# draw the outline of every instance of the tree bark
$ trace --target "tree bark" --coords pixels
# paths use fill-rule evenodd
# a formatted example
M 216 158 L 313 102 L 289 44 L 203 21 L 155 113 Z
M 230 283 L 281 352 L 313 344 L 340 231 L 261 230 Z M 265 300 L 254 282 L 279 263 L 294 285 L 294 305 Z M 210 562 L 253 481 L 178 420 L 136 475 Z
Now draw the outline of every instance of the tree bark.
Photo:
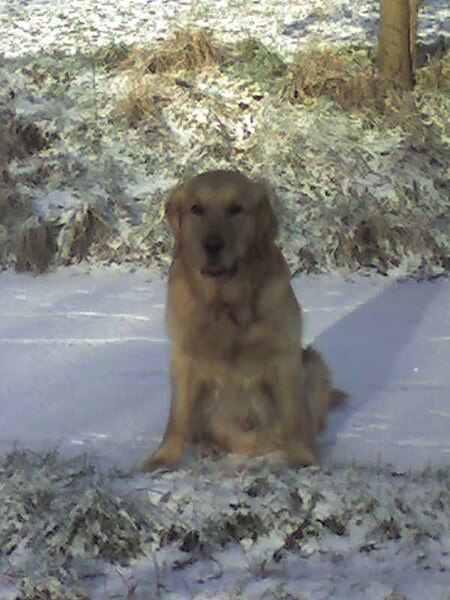
M 389 79 L 405 89 L 413 89 L 414 80 L 416 36 L 418 13 L 422 0 L 380 0 L 380 26 L 377 61 L 380 71 Z

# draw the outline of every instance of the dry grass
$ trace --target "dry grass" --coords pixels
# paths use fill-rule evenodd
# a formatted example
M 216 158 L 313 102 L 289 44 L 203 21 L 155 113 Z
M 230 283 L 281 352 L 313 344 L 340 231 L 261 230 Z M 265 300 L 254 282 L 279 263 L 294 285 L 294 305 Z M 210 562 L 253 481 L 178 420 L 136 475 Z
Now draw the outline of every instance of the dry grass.
M 334 235 L 336 242 L 336 250 L 334 258 L 338 266 L 346 267 L 350 264 L 357 264 L 363 267 L 375 268 L 379 272 L 385 274 L 392 268 L 399 267 L 402 257 L 416 255 L 422 256 L 424 264 L 429 262 L 448 270 L 450 263 L 447 249 L 439 248 L 429 231 L 427 227 L 428 223 L 427 219 L 420 220 L 408 210 L 403 211 L 403 215 L 393 215 L 386 211 L 386 207 L 378 206 L 370 206 L 366 201 L 356 215 L 350 215 L 350 209 L 348 220 L 353 219 L 342 227 L 330 228 L 329 235 Z
M 23 219 L 32 214 L 33 210 L 30 201 L 25 200 L 16 193 L 14 189 L 14 183 L 8 176 L 8 183 L 5 183 L 0 176 L 0 223 L 6 226 L 10 226 L 11 224 L 19 219 Z
M 322 98 L 333 101 L 344 110 L 358 110 L 366 113 L 369 120 L 380 118 L 407 128 L 417 122 L 415 94 L 427 91 L 447 91 L 450 85 L 450 58 L 448 53 L 437 53 L 434 59 L 427 55 L 426 63 L 417 70 L 417 86 L 414 93 L 406 93 L 392 82 L 382 77 L 375 66 L 371 50 L 343 47 L 335 49 L 307 48 L 299 52 L 289 66 L 278 53 L 258 40 L 251 38 L 227 45 L 218 43 L 209 30 L 178 30 L 173 36 L 161 44 L 143 48 L 130 49 L 120 46 L 104 51 L 106 65 L 117 64 L 126 75 L 129 84 L 117 112 L 126 119 L 130 126 L 135 126 L 144 121 L 159 127 L 161 123 L 161 108 L 170 98 L 165 98 L 163 86 L 152 75 L 197 73 L 216 66 L 234 78 L 254 82 L 261 90 L 276 94 L 282 93 L 283 98 L 293 104 L 304 104 Z
M 5 111 L 0 114 L 0 163 L 4 161 L 9 161 L 15 158 L 23 158 L 35 151 L 39 151 L 45 147 L 47 143 L 45 137 L 37 126 L 32 123 L 23 123 L 13 112 Z
M 389 111 L 390 107 L 404 101 L 404 95 L 398 87 L 380 75 L 371 58 L 371 52 L 346 48 L 335 49 L 311 49 L 300 52 L 288 70 L 286 93 L 288 99 L 294 104 L 299 104 L 310 98 L 327 98 L 334 101 L 345 110 L 356 108 L 374 109 L 381 113 Z M 416 91 L 446 91 L 450 89 L 450 52 L 432 58 L 423 66 L 416 71 L 417 84 Z
M 129 125 L 135 127 L 145 122 L 148 127 L 163 128 L 162 110 L 170 101 L 174 78 L 178 85 L 184 84 L 188 90 L 191 86 L 191 74 L 217 67 L 233 77 L 251 79 L 263 90 L 277 92 L 283 88 L 283 76 L 287 71 L 287 66 L 278 54 L 259 41 L 251 38 L 233 44 L 221 45 L 216 42 L 210 32 L 203 30 L 180 30 L 162 44 L 144 48 L 137 48 L 130 52 L 120 64 L 120 68 L 127 78 L 127 83 L 123 99 L 118 105 L 116 114 L 124 118 Z M 190 81 L 182 81 L 182 76 Z
M 136 75 L 148 73 L 158 74 L 170 72 L 177 72 L 195 69 L 199 70 L 220 64 L 223 60 L 223 51 L 215 42 L 211 32 L 204 30 L 181 30 L 174 33 L 172 37 L 159 45 L 146 48 L 135 48 L 120 65 L 125 69 L 133 69 Z
M 337 267 L 346 269 L 355 265 L 359 267 L 375 269 L 378 273 L 387 274 L 391 269 L 399 267 L 405 259 L 417 276 L 423 274 L 449 270 L 450 266 L 450 231 L 446 214 L 446 204 L 431 206 L 426 211 L 419 198 L 414 201 L 408 197 L 408 190 L 404 189 L 404 202 L 399 202 L 393 199 L 376 197 L 368 191 L 351 189 L 349 196 L 338 199 L 333 207 L 320 206 L 312 221 L 308 221 L 307 226 L 320 233 L 319 238 L 308 239 L 308 243 L 298 251 L 298 272 L 322 272 L 324 266 L 331 270 Z
M 420 92 L 433 91 L 450 92 L 450 51 L 447 52 L 430 58 L 430 60 L 422 67 L 416 70 L 416 87 Z
M 75 589 L 70 589 L 55 577 L 48 577 L 38 581 L 26 581 L 22 582 L 19 596 L 17 596 L 17 600 L 88 600 L 88 597 L 83 590 L 74 588 Z
M 54 255 L 54 247 L 53 238 L 50 226 L 43 223 L 33 215 L 33 208 L 31 202 L 23 198 L 16 190 L 16 183 L 9 171 L 9 162 L 14 159 L 22 159 L 36 151 L 43 149 L 47 143 L 45 137 L 37 126 L 32 123 L 23 123 L 13 112 L 4 111 L 0 116 L 0 265 L 4 266 L 7 261 L 7 255 L 11 251 L 16 255 L 16 266 L 19 271 L 31 271 L 37 273 L 42 273 L 46 271 Z
M 0 171 L 0 270 L 9 264 L 9 256 L 13 249 L 14 243 L 13 239 L 15 223 L 19 223 L 32 214 L 33 210 L 30 202 L 23 199 L 14 189 L 15 185 L 11 180 L 5 169 L 3 178 Z
M 127 124 L 131 127 L 137 127 L 145 122 L 148 127 L 160 129 L 163 125 L 163 118 L 161 109 L 168 101 L 165 97 L 160 95 L 160 87 L 153 77 L 148 75 L 138 76 L 131 77 L 127 83 L 123 97 L 118 103 L 115 111 L 115 115 L 124 119 Z
M 417 71 L 417 87 L 412 93 L 404 92 L 380 76 L 368 51 L 348 48 L 328 49 L 306 49 L 298 53 L 291 64 L 287 65 L 279 55 L 259 41 L 247 39 L 211 52 L 220 69 L 212 73 L 211 80 L 224 74 L 242 85 L 263 90 L 263 94 L 299 107 L 306 104 L 306 110 L 321 111 L 320 100 L 327 99 L 336 105 L 332 110 L 353 113 L 362 125 L 362 130 L 383 130 L 390 127 L 403 129 L 408 150 L 407 155 L 413 167 L 427 153 L 440 163 L 449 160 L 436 126 L 426 115 L 426 97 L 439 97 L 435 93 L 448 88 L 449 64 L 445 55 L 432 58 Z M 311 207 L 311 211 L 320 214 L 312 227 L 321 232 L 321 244 L 311 243 L 311 236 L 305 233 L 308 244 L 298 250 L 292 265 L 295 270 L 313 271 L 353 265 L 375 268 L 382 273 L 398 266 L 405 257 L 421 256 L 424 264 L 449 268 L 448 238 L 437 205 L 427 209 L 420 203 L 432 193 L 424 187 L 417 192 L 408 192 L 408 175 L 399 173 L 395 200 L 372 196 L 369 190 L 354 190 L 354 197 L 347 197 L 337 185 L 336 197 L 340 206 L 331 206 L 324 197 L 322 209 Z M 158 135 L 164 135 L 165 117 L 180 103 L 179 95 L 183 95 L 186 107 L 197 106 L 207 109 L 218 97 L 204 89 L 201 94 L 195 80 L 185 69 L 197 71 L 211 65 L 211 60 L 192 61 L 190 46 L 183 41 L 178 47 L 189 48 L 183 61 L 179 58 L 169 60 L 160 50 L 134 60 L 127 73 L 130 78 L 129 87 L 122 104 L 122 112 L 133 126 L 143 123 L 154 125 Z M 232 164 L 233 156 L 213 155 L 219 139 L 218 132 L 210 127 L 208 157 Z M 372 159 L 351 144 L 347 149 L 361 164 Z M 212 111 L 225 124 L 230 106 L 226 102 Z M 436 181 L 432 187 L 442 187 L 442 206 L 448 193 L 448 180 Z M 264 127 L 261 133 L 261 144 L 269 146 L 272 138 Z M 274 131 L 295 129 L 293 122 L 281 122 Z M 184 73 L 171 73 L 172 65 L 181 65 Z M 295 150 L 297 143 L 293 137 L 284 141 Z M 240 114 L 231 114 L 229 124 L 239 118 Z M 274 158 L 270 150 L 263 163 Z M 390 171 L 384 167 L 384 177 L 391 178 Z M 185 116 L 184 125 L 189 129 L 191 121 Z M 177 47 L 173 46 L 170 56 L 177 56 Z M 335 164 L 337 158 L 330 155 L 330 166 Z M 414 169 L 415 177 L 420 177 L 421 169 Z M 326 150 L 318 146 L 314 151 L 320 153 Z M 404 207 L 398 200 L 405 197 Z M 194 39 L 195 35 L 190 33 L 188 39 Z M 437 111 L 436 101 L 432 110 Z M 205 161 L 203 153 L 201 169 Z
M 124 43 L 114 44 L 115 43 L 102 47 L 95 51 L 91 57 L 91 61 L 95 63 L 98 66 L 103 66 L 108 71 L 112 71 L 123 65 L 124 61 L 128 60 L 133 52 L 133 47 Z
M 170 103 L 170 88 L 173 84 L 173 78 L 165 80 L 160 77 L 167 73 L 174 73 L 181 74 L 187 71 L 198 71 L 218 65 L 224 60 L 223 50 L 215 43 L 211 33 L 204 30 L 180 30 L 162 44 L 132 49 L 119 64 L 120 69 L 125 74 L 127 81 L 125 92 L 122 100 L 117 107 L 116 114 L 124 119 L 131 127 L 136 127 L 145 122 L 147 126 L 159 129 L 163 128 L 162 107 Z
M 144 156 L 148 173 L 161 172 L 174 180 L 210 168 L 238 168 L 258 177 L 261 173 L 279 186 L 289 214 L 285 228 L 290 234 L 283 247 L 294 270 L 321 271 L 340 266 L 374 266 L 384 272 L 415 253 L 427 262 L 450 268 L 450 232 L 444 216 L 448 209 L 450 181 L 448 167 L 450 56 L 448 50 L 433 55 L 429 47 L 422 53 L 415 90 L 405 93 L 380 77 L 367 50 L 344 48 L 331 49 L 305 48 L 288 64 L 276 51 L 259 40 L 249 39 L 227 44 L 215 41 L 211 33 L 201 30 L 182 30 L 164 42 L 141 48 L 113 45 L 87 57 L 106 72 L 98 81 L 99 108 L 103 101 L 112 119 L 100 121 L 106 141 L 111 130 L 127 144 L 127 127 L 140 128 L 130 138 L 130 173 Z M 146 219 L 137 225 L 131 217 L 122 229 L 123 214 L 114 203 L 91 203 L 48 215 L 49 226 L 32 217 L 34 208 L 16 192 L 16 183 L 36 186 L 44 184 L 36 173 L 50 164 L 30 154 L 48 146 L 55 151 L 51 170 L 58 164 L 58 137 L 50 138 L 34 124 L 22 122 L 13 112 L 0 112 L 0 267 L 12 265 L 14 248 L 18 268 L 42 273 L 53 261 L 66 264 L 94 256 L 105 261 L 148 260 L 166 265 L 169 245 L 165 227 L 154 217 L 154 207 L 160 200 L 152 192 Z M 113 106 L 109 82 L 123 91 Z M 65 131 L 63 139 L 79 141 L 79 131 Z M 68 181 L 63 177 L 46 181 L 50 189 Z M 309 188 L 301 208 L 293 200 Z M 302 214 L 307 207 L 308 226 L 303 229 Z M 379 195 L 384 185 L 391 195 L 387 199 Z M 35 162 L 35 171 L 17 167 Z M 47 73 L 47 64 L 35 74 Z M 367 180 L 367 191 L 358 183 Z M 417 185 L 418 193 L 407 191 Z M 132 145 L 137 138 L 139 150 Z
M 286 97 L 293 104 L 305 103 L 308 99 L 321 98 L 326 98 L 335 102 L 342 108 L 346 110 L 357 108 L 370 108 L 382 113 L 394 96 L 398 96 L 399 92 L 391 83 L 380 76 L 369 57 L 367 51 L 356 51 L 344 48 L 338 49 L 309 49 L 297 54 L 287 74 Z
M 55 225 L 60 229 L 57 239 L 57 258 L 64 264 L 71 264 L 74 262 L 79 262 L 86 258 L 94 248 L 97 254 L 101 254 L 103 244 L 107 243 L 110 236 L 114 234 L 114 228 L 105 207 L 100 205 L 86 204 L 81 210 L 71 211 L 65 215 L 63 215 L 64 221 Z
M 450 90 L 450 53 L 446 53 L 431 57 L 425 65 L 416 70 L 417 85 L 413 93 L 406 93 L 393 83 L 380 75 L 372 59 L 370 51 L 347 48 L 329 49 L 314 49 L 303 50 L 296 56 L 287 73 L 285 96 L 293 104 L 303 104 L 312 99 L 325 98 L 337 103 L 344 110 L 361 110 L 375 117 L 382 117 L 399 125 L 408 127 L 408 122 L 412 123 L 417 121 L 416 96 L 427 92 L 446 91 Z
M 55 254 L 54 236 L 50 224 L 43 222 L 35 217 L 30 217 L 19 229 L 15 237 L 15 244 L 16 266 L 19 271 L 31 271 L 38 274 L 45 272 L 48 268 Z
M 390 124 L 404 126 L 407 130 L 417 125 L 416 95 L 432 91 L 447 91 L 450 86 L 450 54 L 441 53 L 432 58 L 428 55 L 426 63 L 417 70 L 417 85 L 414 93 L 406 93 L 379 74 L 371 55 L 373 51 L 345 47 L 336 49 L 306 48 L 298 53 L 290 65 L 286 64 L 279 54 L 259 41 L 252 38 L 226 45 L 217 43 L 210 32 L 203 30 L 181 30 L 161 44 L 145 48 L 136 48 L 130 51 L 123 47 L 111 49 L 107 54 L 107 64 L 117 61 L 129 81 L 124 97 L 118 108 L 118 114 L 125 117 L 129 125 L 134 126 L 146 121 L 160 128 L 162 119 L 161 109 L 171 98 L 164 95 L 164 86 L 151 75 L 196 73 L 212 67 L 219 67 L 234 78 L 252 81 L 262 90 L 276 94 L 282 92 L 282 97 L 293 104 L 303 104 L 323 98 L 333 101 L 346 111 L 357 110 L 364 112 L 370 121 L 380 118 L 384 119 Z
M 266 91 L 277 92 L 283 88 L 284 82 L 288 67 L 279 54 L 264 44 L 259 40 L 252 38 L 237 42 L 234 46 L 228 46 L 227 51 L 225 65 L 225 69 L 233 76 L 241 78 L 247 78 L 255 81 L 261 89 Z

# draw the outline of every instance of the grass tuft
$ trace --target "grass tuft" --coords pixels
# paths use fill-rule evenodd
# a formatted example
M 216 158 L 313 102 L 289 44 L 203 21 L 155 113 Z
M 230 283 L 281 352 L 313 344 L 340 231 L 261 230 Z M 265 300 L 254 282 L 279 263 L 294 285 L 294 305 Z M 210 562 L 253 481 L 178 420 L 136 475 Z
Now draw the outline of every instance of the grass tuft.
M 433 91 L 450 92 L 450 51 L 430 58 L 425 65 L 416 71 L 416 87 L 420 92 Z
M 251 79 L 257 83 L 261 89 L 269 91 L 277 91 L 282 88 L 284 78 L 288 71 L 288 67 L 279 54 L 275 51 L 264 44 L 259 40 L 253 38 L 249 38 L 237 43 L 234 47 L 230 47 L 227 62 L 225 69 L 233 76 L 241 78 L 243 77 Z
M 180 30 L 175 32 L 173 36 L 159 45 L 146 48 L 138 48 L 129 54 L 122 66 L 126 69 L 130 68 L 143 74 L 147 73 L 158 74 L 177 71 L 183 71 L 197 69 L 203 69 L 220 64 L 223 59 L 223 54 L 221 49 L 215 42 L 211 31 L 201 30 Z
M 392 83 L 385 80 L 380 76 L 371 61 L 367 52 L 363 50 L 357 51 L 347 48 L 337 49 L 309 49 L 298 53 L 289 69 L 287 76 L 286 96 L 292 104 L 304 104 L 308 99 L 321 98 L 326 98 L 335 102 L 343 109 L 350 110 L 355 108 L 370 107 L 382 113 L 386 108 L 386 104 L 391 96 L 399 93 Z
M 23 224 L 16 235 L 15 242 L 16 266 L 18 271 L 30 271 L 39 274 L 44 273 L 48 268 L 55 255 L 55 248 L 53 232 L 50 223 L 45 223 L 35 216 L 31 216 Z
M 81 261 L 89 255 L 94 246 L 96 252 L 101 254 L 102 247 L 113 233 L 114 227 L 105 206 L 100 203 L 85 203 L 81 209 L 65 212 L 56 224 L 59 229 L 57 240 L 57 257 L 64 264 L 70 264 Z

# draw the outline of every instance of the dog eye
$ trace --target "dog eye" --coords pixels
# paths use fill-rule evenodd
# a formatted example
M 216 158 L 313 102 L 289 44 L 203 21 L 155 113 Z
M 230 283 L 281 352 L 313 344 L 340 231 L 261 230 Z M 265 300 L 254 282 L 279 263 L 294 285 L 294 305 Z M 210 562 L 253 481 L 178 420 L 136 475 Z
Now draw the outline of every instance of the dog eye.
M 200 216 L 204 214 L 205 212 L 205 210 L 201 205 L 195 204 L 191 206 L 191 213 L 195 215 Z
M 227 213 L 230 215 L 237 215 L 242 213 L 243 212 L 243 208 L 241 205 L 237 204 L 231 204 L 227 209 Z

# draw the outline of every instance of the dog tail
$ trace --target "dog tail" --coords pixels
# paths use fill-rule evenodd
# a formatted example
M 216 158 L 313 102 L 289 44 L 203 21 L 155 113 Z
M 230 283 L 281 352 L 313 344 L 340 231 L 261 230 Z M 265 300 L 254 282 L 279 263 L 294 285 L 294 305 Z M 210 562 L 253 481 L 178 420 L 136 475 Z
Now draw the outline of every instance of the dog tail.
M 346 402 L 349 396 L 348 393 L 342 390 L 337 388 L 333 388 L 332 390 L 331 388 L 330 398 L 330 402 L 329 404 L 330 408 L 333 408 L 341 406 Z
M 311 370 L 314 366 L 315 368 L 314 374 L 317 374 L 317 371 L 321 372 L 323 379 L 329 383 L 330 375 L 325 362 L 321 354 L 311 346 L 303 348 L 303 360 L 306 368 Z M 340 406 L 345 403 L 348 397 L 348 393 L 338 388 L 331 388 L 329 394 L 329 399 L 328 408 L 332 408 Z

